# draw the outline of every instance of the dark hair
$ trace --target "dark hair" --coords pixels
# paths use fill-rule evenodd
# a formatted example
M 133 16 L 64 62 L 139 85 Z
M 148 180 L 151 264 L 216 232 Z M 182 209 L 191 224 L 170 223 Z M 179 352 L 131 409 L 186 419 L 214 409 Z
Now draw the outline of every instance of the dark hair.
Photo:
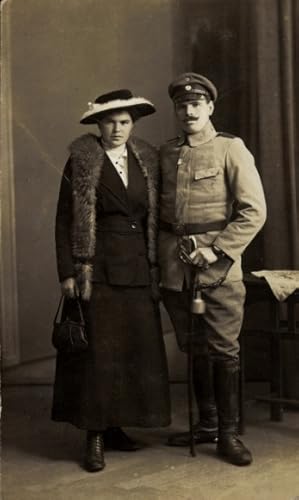
M 133 107 L 130 107 L 126 108 L 119 108 L 107 110 L 106 112 L 102 112 L 101 115 L 97 121 L 99 122 L 108 116 L 115 113 L 126 112 L 130 115 L 133 122 L 134 124 L 140 117 L 140 115 L 137 109 Z

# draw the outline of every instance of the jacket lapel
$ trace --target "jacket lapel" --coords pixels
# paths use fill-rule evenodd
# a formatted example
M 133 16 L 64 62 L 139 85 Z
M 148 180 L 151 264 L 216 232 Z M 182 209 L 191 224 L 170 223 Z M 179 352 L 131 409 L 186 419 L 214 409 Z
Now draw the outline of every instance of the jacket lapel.
M 149 177 L 145 178 L 141 170 L 139 165 L 130 148 L 128 148 L 128 163 L 129 167 L 128 172 L 128 186 L 127 191 L 128 199 L 130 210 L 134 210 L 138 206 L 145 205 L 143 206 L 148 207 L 148 196 L 147 183 Z
M 100 192 L 106 193 L 108 196 L 112 197 L 120 203 L 123 209 L 128 212 L 129 208 L 127 191 L 121 179 L 115 169 L 108 156 L 106 154 L 105 156 L 101 181 L 98 188 Z
M 148 198 L 149 208 L 147 220 L 148 252 L 148 257 L 151 264 L 156 265 L 157 254 L 156 251 L 156 242 L 158 227 L 158 197 L 159 175 L 159 167 L 157 151 L 142 140 L 133 136 L 129 139 L 128 144 L 146 180 L 148 193 Z
M 76 139 L 70 146 L 72 173 L 73 205 L 72 244 L 72 254 L 74 258 L 90 260 L 94 256 L 96 239 L 96 209 L 95 205 L 97 188 L 102 182 L 105 158 L 105 154 L 98 137 L 93 134 L 86 134 Z M 147 182 L 149 208 L 147 222 L 148 244 L 148 257 L 152 266 L 156 264 L 156 245 L 157 229 L 159 172 L 157 151 L 144 141 L 136 137 L 129 138 L 128 144 Z M 128 200 L 123 198 L 127 195 L 124 186 L 118 185 L 118 194 L 112 193 L 112 186 L 106 181 L 105 189 L 114 196 L 124 209 L 128 211 Z M 114 171 L 115 176 L 119 175 Z M 124 192 L 120 193 L 123 188 Z M 122 181 L 118 178 L 118 182 Z

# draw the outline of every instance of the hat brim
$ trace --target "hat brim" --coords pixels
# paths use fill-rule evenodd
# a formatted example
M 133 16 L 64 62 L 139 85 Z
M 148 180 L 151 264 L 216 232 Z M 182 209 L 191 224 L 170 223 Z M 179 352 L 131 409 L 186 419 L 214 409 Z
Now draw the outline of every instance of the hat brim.
M 154 113 L 156 110 L 153 104 L 149 101 L 143 98 L 136 97 L 138 98 L 132 98 L 127 100 L 123 99 L 119 99 L 102 104 L 98 103 L 93 103 L 91 109 L 87 110 L 82 116 L 80 120 L 80 124 L 94 124 L 98 122 L 102 117 L 110 112 L 126 109 L 134 111 L 134 115 L 140 118 Z
M 210 92 L 202 90 L 193 91 L 191 92 L 187 92 L 183 89 L 181 92 L 177 92 L 172 99 L 173 99 L 174 103 L 177 104 L 184 102 L 187 102 L 200 100 L 203 98 L 205 98 L 209 100 L 212 100 L 212 96 L 211 96 Z

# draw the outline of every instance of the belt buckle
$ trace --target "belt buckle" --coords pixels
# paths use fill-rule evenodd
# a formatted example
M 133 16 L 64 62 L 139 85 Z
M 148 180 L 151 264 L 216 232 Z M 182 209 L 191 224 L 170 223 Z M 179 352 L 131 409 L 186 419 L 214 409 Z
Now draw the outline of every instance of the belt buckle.
M 174 232 L 177 236 L 181 236 L 185 235 L 185 224 L 181 223 L 177 223 L 173 225 Z

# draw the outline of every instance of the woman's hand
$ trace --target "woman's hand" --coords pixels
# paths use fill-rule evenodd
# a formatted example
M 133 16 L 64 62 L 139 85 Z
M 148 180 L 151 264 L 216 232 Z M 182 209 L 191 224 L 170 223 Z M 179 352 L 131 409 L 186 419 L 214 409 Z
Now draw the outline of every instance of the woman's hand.
M 79 295 L 79 291 L 77 286 L 76 281 L 74 278 L 68 278 L 62 282 L 61 283 L 61 293 L 66 297 L 72 299 Z

